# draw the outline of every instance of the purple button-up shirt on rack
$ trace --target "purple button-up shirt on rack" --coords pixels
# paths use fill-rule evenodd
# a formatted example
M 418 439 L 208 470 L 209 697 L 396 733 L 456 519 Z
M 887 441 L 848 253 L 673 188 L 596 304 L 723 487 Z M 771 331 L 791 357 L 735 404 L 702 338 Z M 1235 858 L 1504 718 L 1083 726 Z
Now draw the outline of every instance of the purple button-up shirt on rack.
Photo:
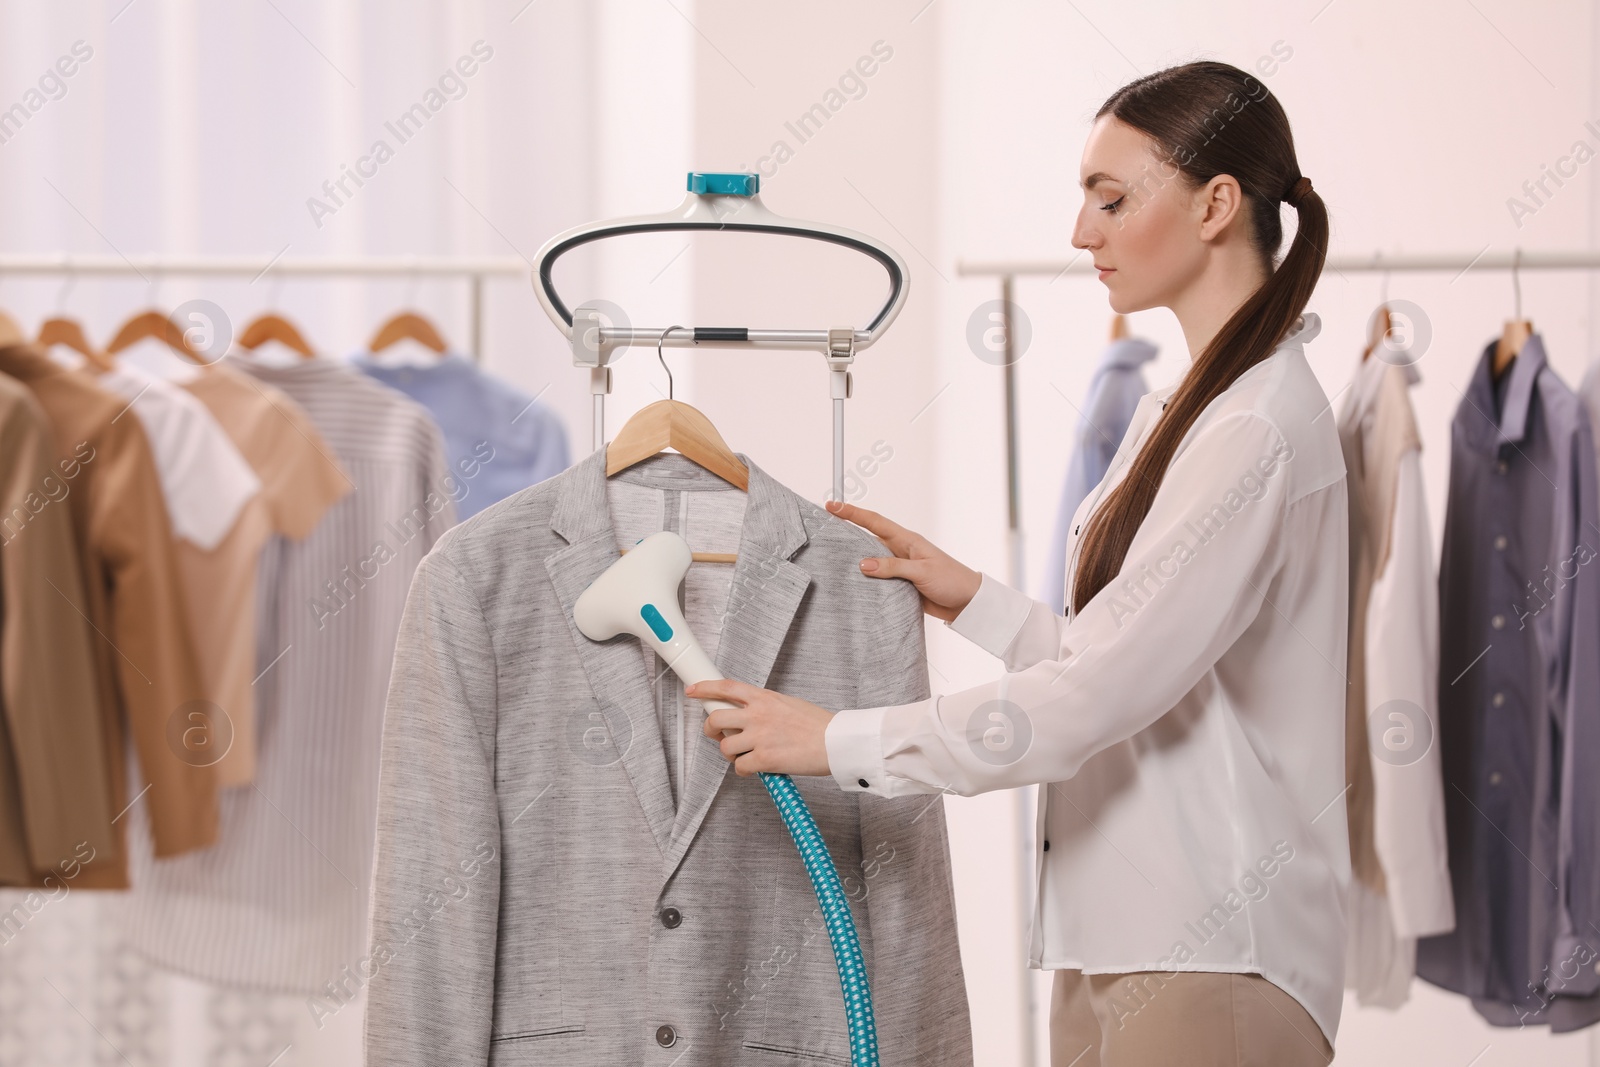
M 1494 342 L 1485 347 L 1453 421 L 1450 479 L 1440 571 L 1439 737 L 1444 768 L 1449 857 L 1457 920 L 1455 931 L 1417 942 L 1417 973 L 1431 982 L 1467 995 L 1483 1018 L 1498 1026 L 1547 1025 L 1566 1031 L 1600 1021 L 1600 746 L 1600 526 L 1595 448 L 1588 415 L 1573 392 L 1548 365 L 1540 336 L 1528 340 L 1498 383 L 1490 378 Z

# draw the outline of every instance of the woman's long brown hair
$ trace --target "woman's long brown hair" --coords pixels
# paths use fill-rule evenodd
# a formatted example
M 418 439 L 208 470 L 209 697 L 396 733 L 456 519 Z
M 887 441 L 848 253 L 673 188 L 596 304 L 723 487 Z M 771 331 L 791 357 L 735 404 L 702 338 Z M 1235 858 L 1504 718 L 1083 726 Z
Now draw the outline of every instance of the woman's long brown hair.
M 1305 308 L 1323 268 L 1328 234 L 1328 213 L 1316 191 L 1305 191 L 1298 205 L 1299 224 L 1292 245 L 1276 271 L 1270 265 L 1284 238 L 1279 206 L 1301 177 L 1288 120 L 1278 100 L 1254 76 L 1222 62 L 1198 61 L 1152 73 L 1119 89 L 1098 109 L 1096 119 L 1108 114 L 1149 136 L 1169 175 L 1195 189 L 1222 173 L 1237 179 L 1243 192 L 1251 241 L 1270 270 L 1266 282 L 1243 303 L 1193 362 L 1124 479 L 1095 511 L 1084 533 L 1071 596 L 1075 614 L 1118 574 L 1135 534 L 1148 513 L 1177 447 L 1204 408 L 1247 370 L 1271 354 Z

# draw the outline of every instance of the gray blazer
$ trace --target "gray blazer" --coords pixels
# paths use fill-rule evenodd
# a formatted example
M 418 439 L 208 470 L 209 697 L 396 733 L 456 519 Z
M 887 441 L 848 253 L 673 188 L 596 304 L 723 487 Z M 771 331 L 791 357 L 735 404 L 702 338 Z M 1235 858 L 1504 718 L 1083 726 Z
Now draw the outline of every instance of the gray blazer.
M 603 448 L 560 475 L 504 500 L 450 531 L 418 568 L 398 639 L 384 730 L 370 954 L 353 969 L 368 984 L 366 1059 L 374 1067 L 459 1064 L 670 1065 L 850 1064 L 841 992 L 828 935 L 796 849 L 759 779 L 739 777 L 706 736 L 675 811 L 649 681 L 634 637 L 591 642 L 572 623 L 573 602 L 618 556 L 607 506 Z M 858 559 L 888 552 L 874 537 L 803 500 L 741 455 L 751 474 L 732 597 L 715 659 L 724 675 L 842 710 L 912 702 L 929 696 L 920 597 L 909 582 L 866 578 Z M 892 799 L 842 792 L 830 778 L 797 778 L 846 886 L 870 974 L 883 1067 L 972 1064 L 970 1025 L 957 937 L 943 807 L 938 795 Z

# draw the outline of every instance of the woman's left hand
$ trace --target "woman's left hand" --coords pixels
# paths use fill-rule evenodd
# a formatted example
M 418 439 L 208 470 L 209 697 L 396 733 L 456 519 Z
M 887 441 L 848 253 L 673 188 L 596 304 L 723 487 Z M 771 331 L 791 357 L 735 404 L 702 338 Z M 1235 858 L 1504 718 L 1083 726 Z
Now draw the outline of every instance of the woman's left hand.
M 699 682 L 687 688 L 684 695 L 698 699 L 718 699 L 736 702 L 744 706 L 710 711 L 702 730 L 714 740 L 723 734 L 719 747 L 740 776 L 748 777 L 760 772 L 815 776 L 830 775 L 824 733 L 833 713 L 808 702 L 735 680 L 722 679 Z

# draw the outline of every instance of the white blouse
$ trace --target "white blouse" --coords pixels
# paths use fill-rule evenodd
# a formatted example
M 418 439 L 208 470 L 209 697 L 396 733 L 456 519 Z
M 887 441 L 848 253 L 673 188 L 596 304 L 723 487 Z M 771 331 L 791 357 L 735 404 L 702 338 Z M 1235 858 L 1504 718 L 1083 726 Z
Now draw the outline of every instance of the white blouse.
M 964 795 L 1042 782 L 1030 965 L 1043 969 L 1079 968 L 1090 973 L 1209 971 L 1259 973 L 1297 998 L 1333 1043 L 1341 1007 L 1345 942 L 1343 901 L 1350 874 L 1345 807 L 1344 738 L 1349 562 L 1345 469 L 1333 411 L 1302 350 L 1321 325 L 1308 311 L 1268 358 L 1248 370 L 1206 408 L 1182 442 L 1115 579 L 1067 619 L 985 574 L 975 598 L 949 625 L 1004 661 L 1007 673 L 993 682 L 916 703 L 838 713 L 825 731 L 831 772 L 842 789 L 889 796 L 943 791 Z M 1073 517 L 1066 588 L 1072 588 L 1079 535 L 1101 498 L 1123 479 L 1177 384 L 1144 395 L 1107 475 Z M 1137 1012 L 1142 995 L 1130 988 L 1125 1008 Z

